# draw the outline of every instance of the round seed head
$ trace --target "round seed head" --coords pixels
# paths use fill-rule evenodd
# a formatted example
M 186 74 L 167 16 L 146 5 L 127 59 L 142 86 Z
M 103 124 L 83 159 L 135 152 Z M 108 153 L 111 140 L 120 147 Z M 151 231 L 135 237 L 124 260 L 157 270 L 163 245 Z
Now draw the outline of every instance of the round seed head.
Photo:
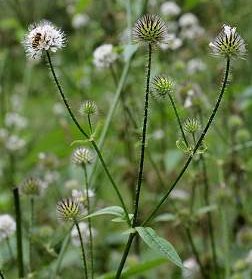
M 174 89 L 174 85 L 173 81 L 163 76 L 156 76 L 153 81 L 154 96 L 155 96 L 159 98 L 163 98 L 163 99 L 173 92 Z
M 80 110 L 79 110 L 82 115 L 92 115 L 96 113 L 97 111 L 97 106 L 95 102 L 91 100 L 88 100 L 86 101 L 81 105 Z
M 64 199 L 58 202 L 57 205 L 56 211 L 58 218 L 64 221 L 77 221 L 80 216 L 81 212 L 80 207 L 80 203 L 77 199 L 67 198 L 68 199 Z
M 42 181 L 40 179 L 33 177 L 28 177 L 21 185 L 21 192 L 26 195 L 31 196 L 37 196 L 41 193 L 43 186 Z
M 236 32 L 236 27 L 232 27 L 227 25 L 223 25 L 222 29 L 213 42 L 210 42 L 209 46 L 211 49 L 214 55 L 221 56 L 230 57 L 228 58 L 235 57 L 243 57 L 246 53 L 246 47 L 245 42 L 241 36 Z
M 196 132 L 200 129 L 200 124 L 198 120 L 194 118 L 188 118 L 185 122 L 184 124 L 184 128 L 185 132 L 189 133 L 193 133 L 192 134 Z
M 79 165 L 86 165 L 92 163 L 94 156 L 90 149 L 83 147 L 78 147 L 77 150 L 76 148 L 72 154 L 72 160 L 74 164 Z
M 165 43 L 167 39 L 167 35 L 168 33 L 166 24 L 164 22 L 159 16 L 155 15 L 144 15 L 143 17 L 139 18 L 136 22 L 134 28 L 133 26 L 132 34 L 134 41 L 138 42 L 139 43 L 149 43 L 154 44 L 161 43 Z

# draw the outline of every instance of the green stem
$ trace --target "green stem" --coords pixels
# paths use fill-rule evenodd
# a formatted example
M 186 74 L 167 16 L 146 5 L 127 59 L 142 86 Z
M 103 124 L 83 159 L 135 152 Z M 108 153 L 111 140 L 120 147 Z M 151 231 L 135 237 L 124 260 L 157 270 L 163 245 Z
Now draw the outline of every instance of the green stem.
M 201 135 L 196 144 L 192 153 L 189 157 L 185 163 L 178 176 L 165 194 L 161 199 L 160 201 L 150 214 L 143 223 L 142 225 L 146 225 L 155 215 L 156 213 L 162 205 L 166 200 L 172 191 L 183 176 L 191 162 L 193 158 L 193 156 L 197 151 L 205 137 L 206 134 L 211 125 L 214 118 L 217 112 L 224 94 L 226 86 L 228 81 L 228 77 L 230 68 L 230 59 L 228 56 L 227 60 L 225 73 L 224 78 L 220 92 L 216 103 L 214 107 L 207 123 Z
M 32 250 L 33 249 L 32 246 L 33 245 L 32 242 L 33 225 L 34 223 L 34 199 L 32 196 L 30 199 L 30 218 L 29 235 L 29 264 L 30 272 L 32 272 L 32 263 L 33 259 Z
M 92 123 L 91 119 L 90 114 L 87 115 L 89 127 L 91 135 L 93 134 Z
M 78 233 L 81 246 L 82 257 L 83 261 L 84 272 L 85 276 L 85 277 L 83 278 L 88 279 L 88 273 L 87 264 L 85 252 L 83 241 L 81 233 L 78 222 L 76 221 L 75 220 L 75 225 L 77 229 Z
M 55 82 L 62 99 L 70 115 L 72 120 L 81 133 L 85 136 L 86 139 L 89 139 L 92 145 L 96 151 L 103 167 L 112 185 L 116 192 L 124 210 L 127 221 L 130 226 L 130 221 L 126 207 L 119 190 L 108 169 L 100 151 L 99 148 L 94 140 L 89 138 L 88 134 L 84 131 L 75 117 L 71 109 L 65 96 L 58 80 L 51 61 L 50 55 L 48 51 L 46 51 L 47 56 L 50 68 Z
M 172 105 L 173 109 L 175 113 L 176 118 L 180 128 L 181 133 L 185 143 L 186 143 L 187 148 L 189 145 L 185 135 L 181 121 L 177 110 L 176 105 L 171 94 L 168 94 L 170 101 Z
M 208 224 L 208 228 L 210 239 L 212 254 L 214 269 L 216 278 L 219 278 L 218 268 L 217 261 L 216 248 L 214 234 L 212 218 L 212 216 L 211 212 L 208 212 L 207 214 Z M 208 180 L 206 164 L 205 159 L 203 155 L 201 155 L 200 158 L 202 162 L 203 174 L 204 190 L 204 197 L 205 205 L 208 206 L 210 205 L 209 198 L 209 184 Z
M 6 237 L 6 243 L 9 251 L 10 259 L 13 259 L 13 254 L 12 249 L 10 244 L 10 240 L 9 237 Z
M 193 253 L 200 268 L 200 271 L 202 275 L 202 278 L 208 278 L 208 277 L 204 269 L 204 267 L 202 263 L 197 249 L 193 240 L 193 238 L 189 227 L 187 227 L 185 228 L 188 239 Z
M 22 221 L 20 203 L 19 191 L 17 187 L 15 187 L 14 189 L 13 187 L 14 203 L 15 207 L 16 223 L 16 234 L 17 250 L 17 254 L 18 268 L 19 278 L 23 278 L 24 276 L 24 269 L 23 256 L 22 237 Z
M 1 270 L 0 271 L 0 277 L 1 279 L 5 279 L 3 274 Z
M 146 85 L 145 96 L 144 113 L 144 117 L 142 131 L 142 136 L 141 149 L 139 167 L 138 178 L 137 182 L 135 199 L 134 206 L 134 214 L 132 227 L 134 227 L 137 225 L 138 219 L 139 204 L 141 188 L 143 177 L 144 166 L 145 152 L 146 138 L 147 130 L 148 112 L 149 102 L 150 82 L 151 65 L 152 53 L 152 46 L 149 42 L 148 49 L 148 61 L 147 68 Z
M 123 255 L 122 257 L 118 268 L 117 271 L 115 278 L 115 279 L 119 279 L 121 275 L 123 268 L 129 253 L 133 240 L 136 234 L 137 233 L 132 233 L 134 234 L 130 234 L 126 245 L 124 251 Z
M 93 242 L 92 227 L 91 218 L 88 218 L 88 222 L 89 238 L 89 249 L 91 268 L 91 278 L 93 279 L 94 277 L 94 267 L 93 262 L 94 258 L 93 253 Z M 89 216 L 90 212 L 90 207 L 89 190 L 88 178 L 87 171 L 85 164 L 83 167 L 84 171 L 85 181 L 85 189 L 87 200 L 87 213 Z
M 63 241 L 63 243 L 60 250 L 59 255 L 57 259 L 56 266 L 51 275 L 50 279 L 54 279 L 57 278 L 57 275 L 60 269 L 61 264 L 63 259 L 63 257 L 66 251 L 70 241 L 70 231 L 72 230 L 72 226 L 69 232 L 68 232 Z

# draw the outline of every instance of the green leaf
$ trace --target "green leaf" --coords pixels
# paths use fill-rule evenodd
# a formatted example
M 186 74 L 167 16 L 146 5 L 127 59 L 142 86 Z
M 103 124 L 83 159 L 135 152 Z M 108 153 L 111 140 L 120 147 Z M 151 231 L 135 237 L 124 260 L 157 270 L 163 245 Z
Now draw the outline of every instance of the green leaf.
M 181 260 L 175 249 L 170 242 L 158 236 L 154 230 L 152 228 L 148 227 L 135 227 L 136 230 L 142 239 L 149 247 L 155 251 L 159 252 L 162 256 L 164 256 L 179 267 L 183 268 L 183 265 Z
M 134 45 L 130 44 L 129 45 L 125 45 L 124 48 L 123 53 L 123 57 L 125 61 L 129 61 L 132 56 L 137 50 L 138 49 L 138 45 Z
M 104 215 L 112 215 L 117 216 L 123 218 L 124 216 L 124 212 L 123 208 L 122 208 L 118 206 L 109 206 L 111 207 L 107 207 L 99 210 L 93 213 L 88 215 L 81 219 L 85 219 L 97 216 Z
M 160 258 L 156 259 L 148 261 L 141 263 L 138 264 L 126 269 L 122 273 L 121 278 L 124 279 L 129 278 L 131 277 L 136 278 L 136 275 L 142 274 L 142 273 L 152 269 L 158 266 L 167 262 L 168 261 L 164 258 Z M 115 274 L 114 272 L 110 272 L 106 274 L 98 277 L 97 279 L 113 279 L 115 278 Z

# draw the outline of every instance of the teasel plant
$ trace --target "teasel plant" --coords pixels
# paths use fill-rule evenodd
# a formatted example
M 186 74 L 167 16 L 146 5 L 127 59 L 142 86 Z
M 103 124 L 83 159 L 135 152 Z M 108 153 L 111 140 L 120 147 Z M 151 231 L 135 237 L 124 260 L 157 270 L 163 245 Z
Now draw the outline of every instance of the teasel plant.
M 195 144 L 192 150 L 189 152 L 188 157 L 183 166 L 177 177 L 163 196 L 148 216 L 142 223 L 141 226 L 144 227 L 153 219 L 160 208 L 166 201 L 172 191 L 184 175 L 198 150 L 201 146 L 208 131 L 211 126 L 214 119 L 219 108 L 225 92 L 228 82 L 230 70 L 231 62 L 236 58 L 243 58 L 246 52 L 245 42 L 237 32 L 235 27 L 231 27 L 227 25 L 223 25 L 222 29 L 213 42 L 212 41 L 209 45 L 214 55 L 224 58 L 226 64 L 224 73 L 224 77 L 222 83 L 218 97 L 207 122 L 201 134 L 197 140 L 195 140 Z M 126 260 L 133 240 L 136 233 L 136 231 L 129 236 L 119 267 L 117 271 L 116 278 L 120 278 L 122 270 Z M 143 18 L 136 22 L 141 24 L 137 26 L 137 30 L 142 30 L 146 31 L 145 26 L 149 26 L 141 21 Z M 141 34 L 140 38 L 143 38 L 143 34 Z M 149 40 L 147 35 L 146 42 Z M 183 133 L 181 129 L 182 135 Z
M 80 240 L 82 257 L 83 262 L 84 274 L 83 278 L 87 279 L 88 277 L 88 271 L 87 258 L 86 254 L 83 240 L 79 225 L 79 221 L 81 220 L 82 216 L 82 210 L 81 205 L 79 199 L 75 198 L 67 198 L 62 200 L 57 203 L 56 212 L 58 219 L 64 222 L 68 222 L 76 226 L 76 228 L 78 232 L 79 240 Z
M 83 193 L 84 193 L 83 197 L 85 198 L 86 203 L 87 215 L 90 215 L 91 213 L 90 192 L 88 174 L 87 170 L 87 166 L 93 162 L 94 158 L 94 156 L 92 152 L 88 148 L 82 147 L 77 147 L 72 154 L 72 160 L 75 165 L 79 166 L 83 169 L 84 173 L 84 185 L 85 185 Z M 88 218 L 88 227 L 89 237 L 88 241 L 89 249 L 88 261 L 90 264 L 90 274 L 92 279 L 94 278 L 94 261 L 93 246 L 93 242 L 92 225 L 91 218 Z M 90 129 L 92 131 L 91 126 Z
M 64 104 L 73 122 L 76 127 L 80 132 L 86 141 L 90 143 L 94 149 L 97 154 L 103 168 L 114 189 L 124 211 L 124 216 L 129 226 L 130 224 L 130 220 L 128 211 L 125 203 L 117 185 L 112 176 L 105 161 L 98 145 L 93 135 L 89 136 L 88 132 L 83 129 L 80 124 L 72 110 L 66 97 L 62 87 L 56 74 L 52 61 L 50 52 L 55 52 L 65 46 L 66 39 L 64 33 L 50 22 L 46 21 L 42 21 L 37 24 L 31 25 L 28 30 L 23 42 L 26 52 L 28 58 L 34 60 L 40 60 L 45 53 L 47 60 L 52 76 L 56 84 L 56 86 Z

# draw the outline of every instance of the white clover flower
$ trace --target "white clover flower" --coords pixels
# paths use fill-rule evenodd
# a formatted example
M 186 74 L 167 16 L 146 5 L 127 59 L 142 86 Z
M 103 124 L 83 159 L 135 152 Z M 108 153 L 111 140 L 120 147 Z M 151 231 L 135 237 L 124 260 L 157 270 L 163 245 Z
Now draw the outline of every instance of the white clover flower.
M 84 222 L 80 222 L 79 225 L 80 230 L 84 244 L 85 242 L 86 244 L 89 240 L 89 233 L 88 224 Z M 72 244 L 75 246 L 79 247 L 80 245 L 80 241 L 77 229 L 75 225 L 71 231 L 71 236 Z M 97 234 L 97 231 L 95 229 L 91 228 L 91 231 L 94 238 Z
M 199 72 L 206 70 L 206 65 L 202 60 L 198 58 L 194 58 L 194 59 L 189 60 L 187 64 L 187 70 L 188 74 L 190 74 L 191 75 L 196 73 Z
M 222 56 L 235 57 L 243 57 L 246 53 L 246 49 L 245 42 L 241 36 L 236 32 L 236 27 L 232 27 L 227 25 L 223 25 L 221 32 L 220 32 L 214 40 L 214 41 L 209 44 L 210 47 L 214 55 Z
M 78 29 L 87 25 L 89 21 L 89 16 L 85 14 L 75 14 L 72 19 L 72 24 L 73 28 Z
M 181 28 L 185 28 L 191 26 L 198 25 L 198 19 L 194 14 L 190 13 L 186 13 L 184 14 L 180 17 L 178 23 L 179 21 L 179 25 Z
M 6 141 L 5 146 L 7 150 L 14 152 L 14 151 L 18 151 L 24 148 L 26 144 L 26 141 L 15 135 L 11 135 L 11 137 L 10 135 Z
M 182 276 L 183 278 L 187 279 L 191 278 L 191 279 L 195 278 L 199 270 L 199 266 L 195 258 L 191 257 L 184 261 L 183 264 L 185 268 L 183 269 Z
M 13 234 L 16 230 L 16 224 L 13 218 L 8 214 L 2 214 L 4 215 L 0 215 L 0 241 L 1 241 L 6 238 Z
M 166 16 L 171 17 L 179 15 L 181 11 L 181 9 L 175 2 L 171 1 L 167 1 L 163 3 L 160 8 L 160 11 L 163 16 Z
M 23 43 L 24 44 L 27 56 L 32 59 L 37 59 L 41 58 L 43 51 L 49 51 L 55 52 L 63 47 L 65 42 L 65 37 L 63 32 L 52 24 L 51 22 L 44 20 L 37 24 L 33 24 L 28 28 L 28 32 L 25 37 Z
M 93 61 L 94 65 L 98 68 L 107 68 L 111 66 L 115 61 L 117 58 L 118 57 L 113 48 L 113 45 L 111 44 L 104 44 L 95 49 L 95 50 L 93 54 Z
M 15 112 L 10 112 L 6 114 L 5 119 L 5 125 L 10 128 L 22 129 L 26 127 L 27 125 L 27 119 L 24 117 Z

